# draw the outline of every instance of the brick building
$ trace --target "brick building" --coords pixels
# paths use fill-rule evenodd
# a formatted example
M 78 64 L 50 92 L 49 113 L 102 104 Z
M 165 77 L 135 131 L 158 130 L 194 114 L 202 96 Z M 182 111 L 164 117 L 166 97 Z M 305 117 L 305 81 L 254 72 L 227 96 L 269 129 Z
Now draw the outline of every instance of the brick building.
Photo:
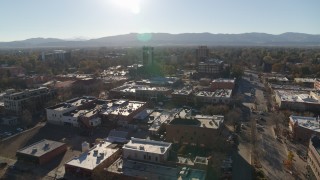
M 222 129 L 224 118 L 223 116 L 216 115 L 212 116 L 208 116 L 196 115 L 195 117 L 183 118 L 176 118 L 171 121 L 166 127 L 166 139 L 171 142 L 176 143 L 188 144 L 196 146 L 205 146 L 210 147 L 214 145 L 214 138 L 218 136 Z
M 119 158 L 121 151 L 116 145 L 109 142 L 106 142 L 102 141 L 87 151 L 65 163 L 65 172 L 68 174 L 72 174 L 81 177 L 91 177 L 96 169 L 110 166 L 117 158 Z
M 235 79 L 224 79 L 220 78 L 218 79 L 214 79 L 211 83 L 211 90 L 214 91 L 218 89 L 229 89 L 233 90 L 235 86 Z
M 313 172 L 317 180 L 320 180 L 320 137 L 318 136 L 312 136 L 309 143 L 308 154 L 308 158 L 307 160 L 308 164 Z
M 46 163 L 50 161 L 66 151 L 68 146 L 64 143 L 44 139 L 40 141 L 18 150 L 16 153 L 16 158 L 17 156 L 18 161 L 25 161 L 30 162 L 41 165 Z
M 320 135 L 320 128 L 319 119 L 315 117 L 309 117 L 297 116 L 291 115 L 289 118 L 289 128 L 292 134 L 292 137 L 296 140 L 301 142 L 306 143 L 308 142 L 312 135 L 316 134 Z

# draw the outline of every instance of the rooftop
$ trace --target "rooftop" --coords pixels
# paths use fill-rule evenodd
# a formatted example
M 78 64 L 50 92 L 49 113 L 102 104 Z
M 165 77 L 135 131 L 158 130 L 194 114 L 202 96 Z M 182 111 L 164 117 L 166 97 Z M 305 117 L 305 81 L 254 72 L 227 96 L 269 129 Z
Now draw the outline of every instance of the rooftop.
M 213 83 L 216 82 L 224 82 L 235 83 L 235 79 L 230 79 L 222 78 L 218 78 L 220 79 L 215 79 L 212 81 Z
M 193 91 L 192 88 L 181 88 L 183 89 L 176 90 L 171 94 L 180 95 L 190 95 L 192 92 Z
M 78 107 L 87 103 L 89 103 L 95 100 L 95 98 L 93 97 L 83 97 L 81 98 L 76 98 L 69 100 L 64 103 L 59 104 L 48 108 L 48 109 L 52 109 L 58 111 L 63 111 L 67 109 L 70 109 L 72 107 Z
M 53 141 L 45 139 L 44 139 L 40 141 L 23 148 L 18 150 L 17 153 L 20 153 L 30 155 L 37 157 L 41 157 L 43 155 L 56 149 L 57 148 L 61 147 L 61 146 L 65 145 L 65 143 L 57 142 L 58 141 Z
M 221 97 L 230 98 L 232 93 L 232 90 L 230 89 L 219 89 L 217 90 L 213 91 L 215 92 L 207 91 L 200 91 L 195 94 L 196 96 L 209 97 Z
M 130 141 L 122 147 L 124 148 L 122 149 L 133 149 L 137 151 L 142 151 L 150 153 L 162 154 L 166 153 L 167 150 L 171 148 L 171 143 L 164 142 L 145 139 L 141 139 L 132 137 Z
M 294 81 L 297 82 L 308 83 L 306 82 L 313 83 L 317 80 L 314 78 L 294 78 Z
M 159 179 L 176 180 L 179 173 L 179 171 L 177 167 L 170 166 L 166 165 L 162 165 L 137 161 L 126 159 L 122 160 L 124 159 L 119 158 L 118 160 L 111 165 L 108 169 L 108 171 L 114 172 L 116 173 L 120 173 L 127 176 L 135 177 L 139 177 L 148 179 L 152 179 L 156 180 Z
M 208 128 L 217 129 L 220 127 L 224 120 L 224 117 L 219 115 L 209 116 L 200 115 L 196 115 L 193 119 L 185 119 L 177 118 L 171 121 L 170 124 L 173 125 L 178 125 L 195 126 L 204 128 Z
M 73 159 L 66 163 L 68 165 L 77 167 L 85 169 L 92 170 L 94 169 L 100 164 L 107 159 L 117 151 L 118 151 L 118 148 L 113 148 L 109 147 L 112 146 L 112 143 L 108 142 L 101 142 L 89 150 L 89 152 L 85 152 L 83 153 L 78 157 L 73 158 Z
M 129 101 L 127 105 L 126 106 L 122 106 L 113 110 L 110 114 L 117 115 L 128 116 L 132 113 L 139 109 L 141 107 L 145 105 L 146 103 L 147 102 L 133 101 Z
M 290 122 L 291 121 L 299 126 L 313 131 L 320 132 L 320 126 L 319 119 L 315 118 L 317 117 L 312 117 L 296 116 L 292 115 L 288 118 L 290 118 Z
M 308 94 L 300 94 L 297 92 L 293 91 L 275 90 L 275 93 L 280 97 L 281 101 L 295 102 L 308 103 L 319 104 L 319 100 L 318 98 Z

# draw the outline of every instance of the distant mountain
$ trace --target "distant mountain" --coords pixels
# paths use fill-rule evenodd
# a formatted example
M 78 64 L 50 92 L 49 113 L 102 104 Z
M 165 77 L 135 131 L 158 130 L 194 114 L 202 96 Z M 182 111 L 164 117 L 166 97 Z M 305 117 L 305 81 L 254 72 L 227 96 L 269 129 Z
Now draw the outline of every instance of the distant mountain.
M 320 46 L 320 35 L 315 35 L 289 32 L 278 35 L 275 35 L 263 33 L 254 33 L 232 34 L 222 34 L 200 33 L 184 33 L 180 34 L 158 33 L 147 33 L 143 34 L 133 33 L 121 35 L 104 37 L 95 39 L 85 40 L 66 40 L 51 38 L 34 38 L 21 41 L 5 42 L 0 42 L 0 48 L 24 48 L 47 47 L 88 47 L 111 46 L 141 46 L 145 45 L 160 46 L 170 45 L 175 46 L 175 45 L 192 46 L 202 45 L 215 46 Z

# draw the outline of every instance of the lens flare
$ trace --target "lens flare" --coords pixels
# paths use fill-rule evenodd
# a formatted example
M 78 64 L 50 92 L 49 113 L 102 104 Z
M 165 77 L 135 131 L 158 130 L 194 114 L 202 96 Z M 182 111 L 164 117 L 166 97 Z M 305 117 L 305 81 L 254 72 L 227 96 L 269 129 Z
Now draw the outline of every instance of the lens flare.
M 122 8 L 129 10 L 131 13 L 135 14 L 139 14 L 140 12 L 140 0 L 113 0 L 112 2 L 116 5 Z

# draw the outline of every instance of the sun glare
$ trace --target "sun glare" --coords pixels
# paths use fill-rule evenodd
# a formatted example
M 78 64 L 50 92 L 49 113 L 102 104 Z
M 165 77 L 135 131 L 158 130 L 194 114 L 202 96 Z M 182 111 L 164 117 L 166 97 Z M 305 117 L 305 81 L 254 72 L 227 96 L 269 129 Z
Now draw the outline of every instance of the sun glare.
M 113 0 L 113 3 L 122 8 L 126 9 L 135 14 L 139 14 L 140 12 L 140 0 Z

